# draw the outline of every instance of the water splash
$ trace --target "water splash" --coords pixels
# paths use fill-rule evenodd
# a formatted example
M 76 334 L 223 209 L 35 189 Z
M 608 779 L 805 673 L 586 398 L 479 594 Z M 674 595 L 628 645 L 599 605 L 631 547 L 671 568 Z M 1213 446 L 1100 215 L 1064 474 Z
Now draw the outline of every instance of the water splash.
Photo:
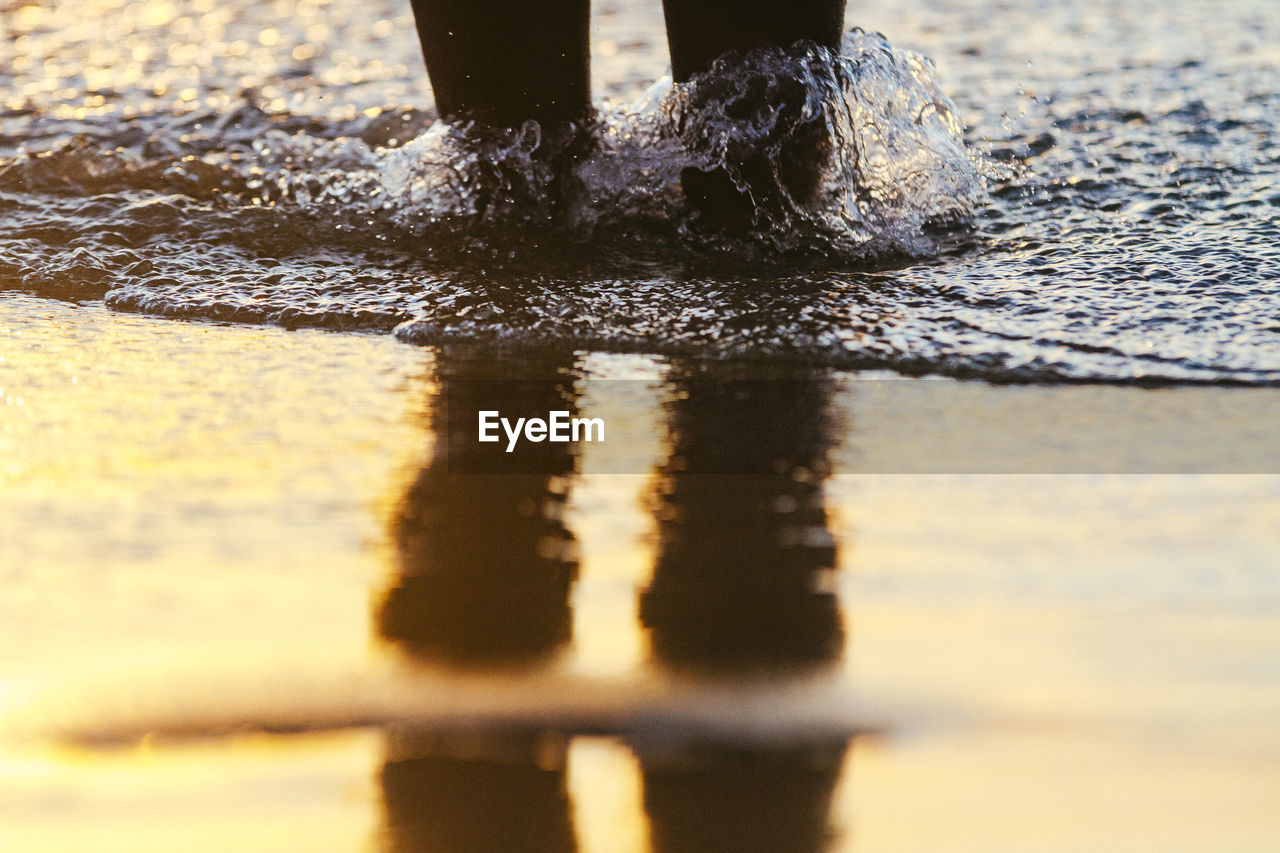
M 814 244 L 850 258 L 890 254 L 929 255 L 935 248 L 924 234 L 931 223 L 968 219 L 982 195 L 981 175 L 963 140 L 963 128 L 954 105 L 938 86 L 931 61 L 917 54 L 892 48 L 882 35 L 853 30 L 846 38 L 840 56 L 814 44 L 721 57 L 709 71 L 678 87 L 661 106 L 661 136 L 672 135 L 680 145 L 668 158 L 707 173 L 722 169 L 754 200 L 754 233 L 780 251 Z
M 966 220 L 983 194 L 981 174 L 965 147 L 956 108 L 938 86 L 929 60 L 892 48 L 882 36 L 853 30 L 839 54 L 813 44 L 727 55 L 684 85 L 660 79 L 635 101 L 605 107 L 593 123 L 548 130 L 531 121 L 516 130 L 437 121 L 406 144 L 381 148 L 377 134 L 335 137 L 274 127 L 268 114 L 244 108 L 236 121 L 214 120 L 202 135 L 182 134 L 182 146 L 147 144 L 103 149 L 81 136 L 54 150 L 15 160 L 0 170 L 0 185 L 32 192 L 96 194 L 134 189 L 178 193 L 200 200 L 230 195 L 252 206 L 272 206 L 350 229 L 420 238 L 444 227 L 453 231 L 542 224 L 567 227 L 580 240 L 600 226 L 626 226 L 638 218 L 670 222 L 688 238 L 699 220 L 678 191 L 682 172 L 722 172 L 751 200 L 751 224 L 745 235 L 772 251 L 804 250 L 852 259 L 898 254 L 925 255 L 934 248 L 924 234 L 932 222 Z M 813 186 L 797 189 L 798 171 Z
M 1217 72 L 1194 65 L 1151 69 L 1152 90 L 1130 109 L 1099 112 L 1096 87 L 1032 101 L 1016 134 L 1000 120 L 989 68 L 966 47 L 958 95 L 975 127 L 965 130 L 925 58 L 892 47 L 880 36 L 853 31 L 839 56 L 813 46 L 725 56 L 707 73 L 677 87 L 665 78 L 604 105 L 593 124 L 551 132 L 535 125 L 502 131 L 443 121 L 413 109 L 325 110 L 337 85 L 285 73 L 229 104 L 179 109 L 128 89 L 136 114 L 109 104 L 83 118 L 44 101 L 34 76 L 16 76 L 31 102 L 5 113 L 0 157 L 0 286 L 63 299 L 103 299 L 113 308 L 182 317 L 394 332 L 413 343 L 486 342 L 722 356 L 796 357 L 825 364 L 1018 380 L 1280 382 L 1274 268 L 1274 95 L 1245 95 L 1202 101 Z M 686 202 L 683 185 L 698 175 L 720 176 L 751 201 L 745 225 L 728 233 Z M 396 100 L 395 88 L 371 86 L 361 95 Z M 278 94 L 286 79 L 299 96 L 286 103 Z M 220 91 L 233 91 L 235 80 L 215 76 Z
M 744 236 L 773 252 L 800 250 L 852 259 L 902 254 L 927 256 L 935 247 L 925 234 L 929 224 L 967 220 L 983 193 L 978 161 L 966 150 L 956 109 L 937 84 L 930 61 L 916 54 L 893 49 L 881 35 L 853 30 L 839 54 L 813 44 L 727 55 L 685 85 L 661 78 L 635 101 L 605 107 L 593 123 L 549 130 L 532 121 L 512 130 L 439 122 L 403 147 L 373 152 L 356 142 L 276 137 L 257 146 L 262 162 L 303 167 L 279 173 L 272 201 L 287 200 L 301 207 L 328 206 L 333 216 L 368 220 L 419 237 L 443 225 L 471 231 L 488 226 L 543 224 L 568 228 L 578 239 L 586 239 L 599 227 L 625 228 L 638 220 L 671 223 L 684 238 L 709 244 L 679 189 L 681 175 L 692 169 L 708 174 L 722 170 L 751 203 L 751 222 Z M 808 174 L 810 187 L 798 190 L 797 172 Z

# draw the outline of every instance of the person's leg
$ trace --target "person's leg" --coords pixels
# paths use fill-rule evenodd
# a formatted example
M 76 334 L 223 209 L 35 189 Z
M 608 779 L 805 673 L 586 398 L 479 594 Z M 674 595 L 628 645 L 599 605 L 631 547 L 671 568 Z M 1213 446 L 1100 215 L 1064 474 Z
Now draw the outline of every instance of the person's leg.
M 548 125 L 583 118 L 590 112 L 588 27 L 590 0 L 412 0 L 412 7 L 439 114 L 443 117 L 466 114 L 495 125 L 515 127 L 531 118 Z
M 728 51 L 742 52 L 765 47 L 786 48 L 803 39 L 838 51 L 843 33 L 845 0 L 664 0 L 663 5 L 674 80 L 685 83 L 696 73 L 707 70 L 716 59 Z M 813 126 L 798 130 L 782 151 L 777 164 L 760 155 L 738 165 L 738 182 L 723 170 L 704 172 L 691 167 L 682 173 L 682 186 L 689 203 L 707 220 L 732 230 L 750 229 L 758 205 L 769 196 L 768 188 L 779 180 L 794 203 L 813 204 L 820 182 L 823 161 L 828 143 L 820 129 Z M 757 198 L 739 188 L 741 181 L 764 192 Z
M 744 51 L 762 47 L 788 47 L 798 40 L 806 39 L 837 50 L 842 37 L 845 0 L 664 0 L 663 6 L 673 73 L 676 82 L 685 82 L 694 74 L 709 67 L 716 58 L 729 50 Z

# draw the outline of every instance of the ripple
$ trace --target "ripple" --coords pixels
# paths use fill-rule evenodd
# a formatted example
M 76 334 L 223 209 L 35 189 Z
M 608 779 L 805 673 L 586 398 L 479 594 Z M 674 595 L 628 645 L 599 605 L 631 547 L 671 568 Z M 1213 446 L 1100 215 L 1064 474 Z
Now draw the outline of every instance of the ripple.
M 390 105 L 425 100 L 412 35 L 397 38 L 379 62 L 304 56 L 306 26 L 340 26 L 310 6 L 277 32 L 277 50 L 249 49 L 261 68 L 231 56 L 258 24 L 248 12 L 226 12 L 195 49 L 228 54 L 189 80 L 190 68 L 144 51 L 157 34 L 113 23 L 142 60 L 77 59 L 91 27 L 24 6 L 14 53 L 4 54 L 19 96 L 6 102 L 0 130 L 0 287 L 167 316 L 382 332 L 419 344 L 467 341 L 516 346 L 550 342 L 597 349 L 766 358 L 1022 381 L 1280 382 L 1280 230 L 1275 217 L 1280 150 L 1274 131 L 1278 95 L 1261 36 L 1191 63 L 1172 46 L 1129 57 L 1123 38 L 1047 40 L 1010 100 L 996 73 L 1012 64 L 1011 42 L 997 37 L 1035 11 L 1011 11 L 980 50 L 964 26 L 941 30 L 933 47 L 951 58 L 953 102 L 941 91 L 932 62 L 870 33 L 852 31 L 839 56 L 806 46 L 723 57 L 712 71 L 678 87 L 665 78 L 641 87 L 629 65 L 605 86 L 627 93 L 602 102 L 597 120 L 583 128 L 498 130 L 436 121 L 430 111 Z M 725 174 L 755 199 L 746 228 L 727 233 L 684 204 L 680 176 L 690 170 Z M 47 70 L 21 57 L 69 57 L 60 90 L 46 91 Z M 815 184 L 797 189 L 794 150 L 818 152 Z M 1224 44 L 1236 29 L 1206 18 L 1199 32 Z M 371 34 L 343 30 L 353 51 L 379 42 Z M 124 70 L 112 88 L 97 84 L 106 67 Z M 178 86 L 192 87 L 194 98 L 171 98 Z

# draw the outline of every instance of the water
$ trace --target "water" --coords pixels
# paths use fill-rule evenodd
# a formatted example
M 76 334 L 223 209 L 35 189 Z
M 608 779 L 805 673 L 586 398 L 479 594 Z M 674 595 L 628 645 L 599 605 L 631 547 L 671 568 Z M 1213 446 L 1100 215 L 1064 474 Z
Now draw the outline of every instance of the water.
M 434 123 L 407 11 L 391 3 L 351 15 L 321 3 L 271 11 L 156 3 L 32 7 L 14 12 L 2 61 L 10 79 L 0 167 L 5 239 L 0 265 L 5 286 L 55 298 L 104 300 L 112 308 L 173 316 L 386 331 L 418 344 L 460 340 L 554 340 L 599 350 L 688 354 L 796 352 L 827 365 L 994 378 L 1273 382 L 1277 379 L 1274 47 L 1257 4 L 1181 4 L 1176 12 L 1136 6 L 1002 9 L 997 17 L 966 7 L 884 13 L 893 46 L 870 34 L 851 34 L 841 61 L 817 54 L 739 59 L 684 92 L 664 85 L 660 23 L 643 3 L 598 9 L 596 88 L 603 111 L 591 151 L 575 172 L 567 214 L 548 226 L 548 166 L 530 158 L 538 127 L 495 139 Z M 746 120 L 727 116 L 725 89 L 799 78 L 806 82 L 805 114 L 832 127 L 835 154 L 821 203 L 806 210 L 764 200 L 751 237 L 736 241 L 701 232 L 673 190 L 680 170 L 773 151 L 795 122 L 766 97 Z M 946 71 L 940 88 L 928 63 L 908 47 L 932 57 Z
M 843 59 L 810 49 L 732 58 L 688 88 L 671 88 L 655 4 L 597 3 L 592 33 L 597 117 L 557 198 L 538 126 L 501 134 L 437 122 L 406 6 L 396 3 L 84 2 L 3 7 L 0 86 L 0 848 L 22 850 L 448 849 L 665 850 L 1273 850 L 1280 714 L 1275 449 L 1277 358 L 1277 20 L 1261 2 L 988 5 L 969 1 L 850 9 Z M 680 170 L 778 159 L 791 132 L 822 125 L 834 152 L 815 200 L 767 183 L 747 233 L 720 234 L 682 203 Z M 458 401 L 532 413 L 556 405 L 609 420 L 611 442 L 534 453 L 530 470 L 497 478 L 457 475 Z M 470 378 L 519 375 L 523 384 L 468 385 Z M 735 105 L 738 87 L 766 94 Z

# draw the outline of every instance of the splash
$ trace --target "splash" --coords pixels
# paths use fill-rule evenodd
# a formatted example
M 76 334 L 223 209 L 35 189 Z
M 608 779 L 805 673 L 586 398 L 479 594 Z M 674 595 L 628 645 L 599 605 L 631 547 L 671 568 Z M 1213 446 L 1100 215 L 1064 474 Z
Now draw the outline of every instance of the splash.
M 848 258 L 897 254 L 926 255 L 934 251 L 925 229 L 936 222 L 967 220 L 982 197 L 983 184 L 977 161 L 966 149 L 956 107 L 937 85 L 931 61 L 917 54 L 893 49 L 883 36 L 854 29 L 847 35 L 840 55 L 813 44 L 725 55 L 707 72 L 668 90 L 669 81 L 659 81 L 637 108 L 606 116 L 600 156 L 588 162 L 577 172 L 595 199 L 621 189 L 627 199 L 612 198 L 612 210 L 631 210 L 647 196 L 658 196 L 690 168 L 706 174 L 722 171 L 751 202 L 751 236 L 777 251 L 811 248 Z
M 1093 86 L 1036 107 L 1012 137 L 988 84 L 999 75 L 970 50 L 948 68 L 970 73 L 955 89 L 973 126 L 964 130 L 929 61 L 855 29 L 838 55 L 812 45 L 727 56 L 685 85 L 634 83 L 583 127 L 494 130 L 409 109 L 328 110 L 335 93 L 354 98 L 354 88 L 284 72 L 226 105 L 179 107 L 131 89 L 99 116 L 69 111 L 43 99 L 38 79 L 20 70 L 30 102 L 5 114 L 0 159 L 0 285 L 62 300 L 103 299 L 111 308 L 177 317 L 388 332 L 416 344 L 542 345 L 715 357 L 798 358 L 827 365 L 1001 379 L 1279 383 L 1280 344 L 1274 319 L 1274 120 L 1259 98 L 1224 94 L 1212 110 L 1199 99 L 1215 72 L 1190 66 L 1151 71 L 1160 84 L 1138 111 L 1096 112 Z M 726 228 L 687 197 L 709 183 L 748 203 L 740 221 Z M 384 103 L 404 103 L 403 91 L 381 83 L 359 91 Z M 298 89 L 292 101 L 276 97 L 286 80 Z M 235 80 L 217 75 L 218 91 L 234 91 Z
M 84 136 L 57 149 L 17 160 L 0 169 L 0 185 L 40 192 L 84 194 L 147 190 L 279 208 L 328 228 L 376 233 L 382 241 L 531 225 L 565 229 L 581 242 L 600 228 L 625 229 L 638 221 L 668 223 L 681 237 L 707 247 L 723 237 L 685 202 L 679 186 L 687 172 L 724 173 L 750 209 L 743 237 L 772 252 L 804 251 L 850 259 L 930 254 L 929 224 L 968 219 L 982 195 L 982 176 L 964 144 L 956 108 L 938 86 L 928 59 L 895 49 L 881 35 L 850 31 L 840 54 L 813 44 L 727 55 L 683 85 L 661 78 L 633 102 L 605 106 L 592 123 L 547 129 L 532 121 L 513 130 L 437 121 L 403 146 L 373 133 L 335 137 L 275 127 L 267 114 L 241 109 L 238 121 L 213 120 L 203 134 L 182 133 L 180 146 L 153 144 L 102 150 Z M 246 122 L 260 132 L 248 138 Z
M 983 195 L 978 162 L 966 149 L 956 108 L 938 86 L 930 61 L 914 53 L 896 50 L 880 35 L 853 30 L 838 54 L 812 43 L 724 56 L 708 71 L 679 86 L 663 77 L 633 102 L 605 106 L 593 123 L 548 130 L 531 121 L 514 131 L 440 122 L 401 148 L 371 152 L 350 141 L 315 143 L 281 139 L 258 150 L 269 160 L 273 146 L 306 167 L 278 176 L 279 197 L 301 206 L 327 205 L 337 217 L 360 217 L 420 237 L 443 225 L 465 230 L 514 224 L 562 227 L 584 241 L 598 228 L 623 229 L 639 221 L 669 223 L 685 238 L 709 245 L 704 223 L 679 190 L 682 174 L 723 172 L 750 207 L 744 237 L 774 252 L 804 251 L 850 259 L 930 254 L 934 247 L 925 234 L 932 223 L 965 221 Z

